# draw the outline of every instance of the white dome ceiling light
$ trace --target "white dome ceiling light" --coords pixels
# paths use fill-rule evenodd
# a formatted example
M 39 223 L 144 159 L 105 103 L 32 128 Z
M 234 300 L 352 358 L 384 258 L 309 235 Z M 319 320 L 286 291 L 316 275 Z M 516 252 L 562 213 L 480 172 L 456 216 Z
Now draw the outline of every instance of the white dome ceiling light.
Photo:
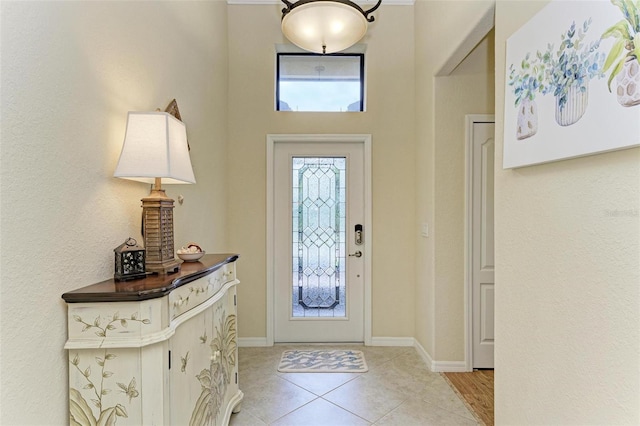
M 381 5 L 382 0 L 378 0 L 376 4 L 370 9 L 365 11 L 357 4 L 349 0 L 300 0 L 293 2 L 286 0 L 281 0 L 286 6 L 282 11 L 282 32 L 292 43 L 305 50 L 317 53 L 325 54 L 339 52 L 348 48 L 355 44 L 366 34 L 368 23 L 375 20 L 374 16 L 368 16 Z

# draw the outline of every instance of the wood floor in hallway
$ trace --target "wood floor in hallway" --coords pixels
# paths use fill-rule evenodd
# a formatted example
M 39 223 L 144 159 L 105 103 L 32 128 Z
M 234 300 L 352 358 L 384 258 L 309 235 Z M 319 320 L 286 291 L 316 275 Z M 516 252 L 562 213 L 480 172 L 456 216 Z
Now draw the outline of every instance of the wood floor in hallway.
M 462 373 L 442 373 L 451 386 L 465 402 L 467 406 L 476 416 L 481 421 L 488 426 L 494 425 L 494 370 L 476 370 L 472 372 Z

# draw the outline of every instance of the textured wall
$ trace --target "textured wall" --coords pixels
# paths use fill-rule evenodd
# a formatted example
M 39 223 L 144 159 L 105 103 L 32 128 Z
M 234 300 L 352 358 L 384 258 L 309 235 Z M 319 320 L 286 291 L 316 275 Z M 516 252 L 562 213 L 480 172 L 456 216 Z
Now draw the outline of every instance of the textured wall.
M 491 31 L 450 75 L 435 78 L 436 123 L 435 156 L 435 212 L 434 229 L 436 241 L 435 254 L 435 316 L 436 320 L 435 337 L 437 345 L 432 356 L 436 361 L 464 361 L 465 340 L 464 336 L 465 316 L 464 294 L 465 286 L 465 243 L 466 201 L 465 196 L 466 170 L 465 157 L 467 141 L 465 115 L 470 114 L 494 114 L 494 35 Z
M 411 243 L 414 232 L 414 93 L 413 7 L 382 6 L 364 41 L 367 45 L 367 113 L 286 113 L 274 111 L 275 44 L 285 42 L 279 26 L 281 6 L 229 5 L 229 95 L 229 163 L 230 167 L 229 238 L 232 249 L 241 253 L 244 261 L 252 266 L 251 270 L 242 269 L 242 285 L 239 289 L 240 336 L 245 337 L 264 337 L 266 333 L 266 222 L 266 135 L 282 133 L 367 133 L 372 135 L 373 203 L 373 335 L 381 337 L 413 337 L 413 304 L 414 258 Z
M 464 113 L 491 113 L 491 75 L 488 45 L 479 46 L 479 50 L 458 70 L 454 70 L 451 77 L 436 77 L 444 67 L 464 58 L 487 33 L 478 30 L 482 21 L 492 9 L 493 1 L 419 0 L 415 3 L 416 83 L 416 217 L 414 237 L 416 256 L 415 313 L 415 338 L 435 361 L 459 361 L 463 358 L 464 330 L 463 281 L 462 283 L 464 249 L 462 243 L 464 224 L 460 203 L 464 201 L 464 188 L 460 180 L 464 175 L 464 153 L 460 149 L 464 141 L 459 138 L 464 129 Z M 424 238 L 420 234 L 421 223 L 429 223 L 430 237 Z M 464 88 L 473 93 L 464 101 Z
M 63 292 L 108 278 L 113 274 L 113 249 L 130 235 L 138 238 L 141 212 L 139 199 L 148 194 L 148 186 L 111 177 L 122 145 L 127 111 L 163 108 L 175 96 L 188 130 L 197 185 L 168 187 L 169 196 L 185 195 L 185 205 L 176 207 L 176 242 L 195 239 L 210 251 L 224 249 L 226 109 L 226 4 L 221 2 L 1 2 L 1 104 L 2 108 L 1 147 L 1 320 L 1 424 L 68 424 L 67 380 L 68 364 L 63 346 L 66 338 L 66 306 L 60 297 Z
M 495 406 L 496 424 L 538 425 L 543 424 L 640 424 L 640 216 L 640 152 L 639 148 L 512 170 L 502 170 L 505 48 L 506 39 L 545 5 L 541 1 L 504 2 L 498 1 L 496 15 L 496 146 L 495 204 L 496 236 L 496 343 Z

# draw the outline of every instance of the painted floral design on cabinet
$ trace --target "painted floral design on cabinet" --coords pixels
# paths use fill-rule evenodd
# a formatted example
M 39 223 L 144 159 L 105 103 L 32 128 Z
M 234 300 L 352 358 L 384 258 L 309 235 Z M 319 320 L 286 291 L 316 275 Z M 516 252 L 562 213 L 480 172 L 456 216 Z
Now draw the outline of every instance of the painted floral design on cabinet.
M 215 327 L 215 336 L 209 345 L 211 354 L 209 367 L 203 369 L 196 377 L 201 386 L 201 393 L 195 404 L 189 424 L 191 426 L 198 426 L 214 424 L 223 402 L 227 387 L 230 383 L 236 366 L 236 315 L 227 315 L 223 312 L 219 325 Z M 201 336 L 201 344 L 204 342 Z
M 70 361 L 71 367 L 78 371 L 78 377 L 82 377 L 86 383 L 81 389 L 70 388 L 70 425 L 75 426 L 110 426 L 116 424 L 118 417 L 129 417 L 124 403 L 131 403 L 133 399 L 139 397 L 140 393 L 136 388 L 136 378 L 132 377 L 128 384 L 115 382 L 119 389 L 113 389 L 111 379 L 115 372 L 108 368 L 109 361 L 116 359 L 117 355 L 105 349 L 102 356 L 96 356 L 94 360 L 97 367 L 92 370 L 92 364 L 83 364 L 77 352 Z M 121 317 L 117 311 L 105 321 L 101 316 L 97 316 L 92 322 L 85 321 L 80 315 L 73 315 L 74 320 L 83 325 L 82 332 L 93 330 L 96 336 L 106 339 L 108 332 L 121 327 L 126 328 L 130 322 L 137 322 L 147 325 L 152 322 L 148 319 L 138 319 L 138 313 L 134 313 L 127 317 Z M 107 396 L 122 402 L 107 404 L 104 400 Z M 87 401 L 87 397 L 91 402 L 95 409 Z
M 137 311 L 128 317 L 121 317 L 117 311 L 110 318 L 107 318 L 107 324 L 102 325 L 103 322 L 101 316 L 97 316 L 92 323 L 86 322 L 78 315 L 72 315 L 75 321 L 83 324 L 82 332 L 84 332 L 94 328 L 96 329 L 95 334 L 99 337 L 106 338 L 108 331 L 114 330 L 118 327 L 114 325 L 119 323 L 121 327 L 126 328 L 128 327 L 129 322 L 138 322 L 147 325 L 151 324 L 150 319 L 139 319 Z

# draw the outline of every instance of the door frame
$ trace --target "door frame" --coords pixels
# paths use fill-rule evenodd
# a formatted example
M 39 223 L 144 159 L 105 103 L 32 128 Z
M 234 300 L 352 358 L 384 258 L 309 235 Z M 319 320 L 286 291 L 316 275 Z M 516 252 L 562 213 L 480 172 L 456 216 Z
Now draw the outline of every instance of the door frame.
M 365 224 L 366 236 L 364 240 L 364 291 L 364 319 L 364 345 L 371 345 L 371 281 L 372 259 L 372 212 L 371 157 L 372 147 L 370 134 L 267 134 L 266 139 L 267 148 L 266 211 L 266 273 L 267 285 L 266 304 L 266 346 L 274 346 L 275 317 L 274 312 L 275 299 L 274 234 L 275 206 L 274 199 L 274 164 L 276 143 L 362 143 L 364 150 L 364 174 Z
M 473 371 L 473 301 L 472 296 L 473 292 L 472 267 L 472 259 L 473 243 L 472 239 L 473 221 L 473 149 L 474 135 L 473 128 L 475 123 L 495 123 L 495 116 L 486 114 L 470 114 L 465 116 L 465 136 L 466 140 L 465 153 L 465 221 L 464 237 L 465 241 L 464 264 L 464 273 L 465 279 L 464 294 L 465 316 L 464 320 L 465 348 L 465 371 Z

